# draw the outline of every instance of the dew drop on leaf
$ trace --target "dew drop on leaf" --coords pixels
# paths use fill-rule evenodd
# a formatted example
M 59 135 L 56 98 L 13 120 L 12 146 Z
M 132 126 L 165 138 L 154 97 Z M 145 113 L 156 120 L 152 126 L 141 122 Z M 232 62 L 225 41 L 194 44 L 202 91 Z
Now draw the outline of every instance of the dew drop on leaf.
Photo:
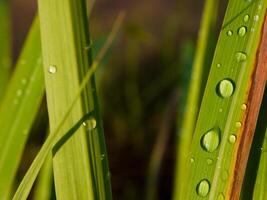
M 247 109 L 247 105 L 246 104 L 242 104 L 241 108 L 242 110 L 246 110 Z
M 190 162 L 193 163 L 195 162 L 195 159 L 194 158 L 190 158 Z
M 196 190 L 198 195 L 201 197 L 206 197 L 208 194 L 210 190 L 210 184 L 208 180 L 204 179 L 202 180 L 201 180 L 197 186 Z
M 206 161 L 208 165 L 212 165 L 213 164 L 213 160 L 210 158 L 209 157 Z
M 92 130 L 96 128 L 97 124 L 96 119 L 92 117 L 90 118 L 84 122 L 83 121 L 83 125 L 85 128 L 86 126 L 88 130 Z
M 242 62 L 246 60 L 247 58 L 247 57 L 246 53 L 242 52 L 237 52 L 235 57 L 237 62 Z
M 233 144 L 235 143 L 237 138 L 236 137 L 234 134 L 231 134 L 229 137 L 229 141 L 232 145 Z
M 227 79 L 223 79 L 225 80 L 220 81 L 217 87 L 217 92 L 218 90 L 219 96 L 221 96 L 223 98 L 227 98 L 232 96 L 234 92 L 234 85 L 231 80 Z
M 247 14 L 248 15 L 245 15 L 243 19 L 245 21 L 243 22 L 248 22 L 250 18 L 251 17 Z
M 241 37 L 245 36 L 245 35 L 247 32 L 247 28 L 244 26 L 243 26 L 239 28 L 238 31 L 238 35 Z
M 214 128 L 212 129 L 203 135 L 205 136 L 202 137 L 201 144 L 202 147 L 205 151 L 210 152 L 214 152 L 218 147 L 220 143 L 220 129 L 218 128 Z
M 54 65 L 50 65 L 48 69 L 48 72 L 51 74 L 55 74 L 57 71 L 57 67 Z
M 218 196 L 217 200 L 224 200 L 225 198 L 223 194 L 221 192 Z
M 254 21 L 258 21 L 259 19 L 259 15 L 255 15 L 254 17 Z
M 227 36 L 232 36 L 233 35 L 233 31 L 232 30 L 228 30 L 227 32 Z
M 242 123 L 240 122 L 236 122 L 236 128 L 240 128 L 242 125 Z

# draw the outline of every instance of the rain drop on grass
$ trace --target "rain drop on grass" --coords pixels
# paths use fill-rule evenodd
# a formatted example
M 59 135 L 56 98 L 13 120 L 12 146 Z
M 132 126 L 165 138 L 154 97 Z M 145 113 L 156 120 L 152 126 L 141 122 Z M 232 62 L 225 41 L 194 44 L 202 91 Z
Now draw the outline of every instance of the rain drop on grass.
M 236 122 L 236 128 L 240 128 L 242 125 L 242 123 L 240 122 Z
M 190 158 L 190 162 L 193 163 L 195 162 L 195 159 L 194 158 Z
M 201 143 L 202 148 L 206 151 L 209 152 L 214 152 L 218 147 L 220 143 L 220 129 L 218 128 L 214 128 L 210 130 L 206 133 L 204 135 L 202 138 Z
M 217 65 L 218 69 L 219 68 L 222 66 L 219 62 Z
M 96 128 L 97 124 L 96 119 L 92 117 L 93 118 L 90 118 L 84 122 L 83 121 L 83 126 L 88 128 L 88 130 L 92 130 Z
M 243 19 L 245 21 L 243 22 L 248 22 L 250 18 L 251 17 L 247 14 L 248 15 L 245 15 Z
M 232 96 L 234 92 L 234 84 L 229 79 L 225 79 L 221 81 L 220 81 L 217 87 L 217 90 L 219 94 L 222 98 L 227 98 Z
M 208 180 L 204 179 L 202 180 L 201 180 L 199 184 L 198 184 L 196 189 L 197 193 L 200 197 L 206 197 L 208 194 L 210 190 L 210 184 Z
M 48 69 L 48 72 L 51 74 L 55 74 L 57 71 L 57 67 L 54 65 L 50 65 Z
M 238 35 L 241 37 L 245 36 L 245 35 L 247 32 L 247 28 L 244 26 L 243 26 L 239 28 L 238 31 Z
M 241 108 L 242 110 L 246 110 L 247 109 L 247 105 L 246 104 L 242 104 Z
M 213 160 L 209 158 L 206 160 L 206 161 L 208 165 L 212 165 L 213 164 Z
M 233 35 L 233 31 L 232 30 L 228 30 L 227 32 L 227 36 L 232 36 Z
M 242 52 L 237 52 L 235 57 L 237 62 L 242 62 L 246 60 L 247 58 L 247 57 L 246 53 Z
M 224 200 L 225 198 L 223 194 L 221 193 L 220 193 L 217 199 L 218 200 Z
M 236 137 L 234 134 L 231 134 L 229 137 L 229 141 L 232 145 L 233 144 L 235 143 L 237 138 Z
M 259 15 L 255 15 L 254 17 L 254 21 L 256 21 L 256 23 L 259 19 Z

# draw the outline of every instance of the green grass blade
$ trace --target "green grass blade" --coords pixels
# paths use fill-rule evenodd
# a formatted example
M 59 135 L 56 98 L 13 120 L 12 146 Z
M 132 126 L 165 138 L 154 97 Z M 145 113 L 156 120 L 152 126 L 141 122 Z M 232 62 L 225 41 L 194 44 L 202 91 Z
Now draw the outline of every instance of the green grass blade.
M 182 199 L 196 199 L 200 198 L 213 200 L 219 198 L 230 199 L 228 198 L 238 199 L 239 194 L 249 151 L 253 135 L 265 84 L 265 69 L 262 63 L 266 54 L 264 47 L 266 46 L 265 35 L 261 38 L 264 18 L 266 9 L 266 0 L 249 1 L 237 0 L 230 0 L 215 53 L 208 81 L 202 102 L 192 142 L 190 158 L 187 161 L 191 163 L 187 173 L 189 173 L 184 194 Z
M 52 164 L 52 155 L 49 155 L 46 160 L 40 172 L 36 186 L 35 185 L 34 195 L 33 199 L 38 200 L 49 200 L 51 199 L 52 189 L 53 180 L 52 182 L 53 175 Z
M 75 98 L 69 107 L 67 108 L 63 118 L 62 119 L 54 132 L 50 133 L 48 137 L 28 170 L 18 188 L 12 200 L 25 200 L 28 196 L 35 180 L 46 158 L 51 151 L 54 145 L 57 141 L 57 138 L 60 137 L 60 132 L 61 128 L 65 122 L 79 98 L 81 93 L 85 88 L 90 80 L 98 65 L 107 51 L 115 37 L 122 23 L 123 17 L 122 15 L 119 15 L 107 40 L 100 52 L 96 57 L 95 61 L 92 63 L 92 67 L 89 69 L 84 77 L 79 89 L 79 90 L 75 96 Z M 72 129 L 68 131 L 65 135 L 73 134 L 81 125 L 85 121 L 92 117 L 94 113 L 89 113 L 86 115 L 74 125 Z
M 199 33 L 197 46 L 196 53 L 193 65 L 192 73 L 189 88 L 186 94 L 188 94 L 183 115 L 182 123 L 178 133 L 178 139 L 176 167 L 174 189 L 174 199 L 178 199 L 181 198 L 182 192 L 185 185 L 185 180 L 187 180 L 185 171 L 188 167 L 187 162 L 191 141 L 195 127 L 196 121 L 202 95 L 202 91 L 203 85 L 207 82 L 204 78 L 205 68 L 207 68 L 210 63 L 207 62 L 208 58 L 210 51 L 212 40 L 216 23 L 218 4 L 218 0 L 206 0 Z
M 1 29 L 0 34 L 0 45 L 1 43 L 0 50 L 0 100 L 2 100 L 10 75 L 11 68 L 11 46 L 10 21 L 9 4 L 7 0 L 1 0 L 0 3 L 0 25 Z
M 263 145 L 261 149 L 261 154 L 259 168 L 257 174 L 256 182 L 254 187 L 253 198 L 255 200 L 266 200 L 267 198 L 266 194 L 267 182 L 267 131 L 266 129 Z
M 33 123 L 43 96 L 44 94 L 44 82 L 43 78 L 41 54 L 40 39 L 39 24 L 37 20 L 33 25 L 15 69 L 15 71 L 8 86 L 7 92 L 3 99 L 2 103 L 0 106 L 0 119 L 1 123 L 0 134 L 0 192 L 1 199 L 7 198 L 11 189 L 16 173 L 28 136 L 30 130 Z
M 64 115 L 64 110 L 70 106 L 75 97 L 75 95 L 79 89 L 79 85 L 85 71 L 89 68 L 90 62 L 87 48 L 90 46 L 86 28 L 87 22 L 85 8 L 85 1 L 81 0 L 76 1 L 70 0 L 50 0 L 46 1 L 39 1 L 39 9 L 41 25 L 42 44 L 44 63 L 44 68 L 50 129 L 53 133 Z M 87 143 L 87 134 L 94 135 L 96 131 L 88 132 L 85 127 L 77 130 L 76 134 L 65 143 L 53 157 L 53 166 L 56 194 L 57 198 L 62 199 L 93 199 L 95 195 L 94 192 L 94 181 L 88 153 L 88 149 L 91 145 Z M 87 112 L 94 110 L 95 101 L 92 97 L 93 90 L 89 91 L 87 90 L 77 102 L 65 123 L 61 128 L 60 135 L 64 134 L 67 130 Z M 90 84 L 87 89 L 92 87 Z M 100 123 L 97 118 L 97 124 Z

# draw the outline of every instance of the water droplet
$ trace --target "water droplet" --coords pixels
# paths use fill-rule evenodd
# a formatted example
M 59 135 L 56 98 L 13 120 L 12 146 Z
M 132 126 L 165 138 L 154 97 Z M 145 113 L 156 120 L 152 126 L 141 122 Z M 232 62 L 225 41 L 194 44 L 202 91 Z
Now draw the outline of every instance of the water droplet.
M 48 69 L 48 72 L 52 74 L 55 74 L 57 71 L 57 67 L 54 65 L 50 65 Z
M 233 35 L 233 31 L 232 30 L 228 30 L 227 32 L 227 36 L 232 36 Z
M 224 170 L 221 175 L 221 177 L 222 181 L 226 181 L 227 180 L 229 175 L 227 170 Z
M 229 79 L 225 79 L 221 81 L 220 81 L 217 87 L 218 92 L 221 97 L 223 98 L 227 98 L 232 96 L 234 92 L 234 84 Z
M 190 158 L 190 162 L 193 163 L 195 162 L 195 159 L 194 158 Z
M 105 156 L 105 154 L 102 154 L 101 156 L 101 160 L 104 160 Z
M 236 137 L 234 134 L 231 134 L 229 137 L 229 141 L 232 145 L 233 144 L 235 143 L 237 138 Z
M 236 128 L 238 128 L 242 127 L 242 123 L 240 122 L 236 122 Z
M 219 62 L 217 65 L 218 69 L 219 68 L 222 66 Z
M 96 119 L 92 117 L 90 118 L 84 122 L 83 121 L 83 126 L 87 127 L 89 129 L 87 130 L 92 130 L 96 128 L 97 124 Z
M 217 200 L 224 200 L 225 198 L 223 194 L 221 192 L 218 196 Z
M 247 31 L 247 29 L 244 25 L 242 28 L 241 26 L 238 30 L 238 35 L 241 37 L 245 36 L 245 35 Z
M 242 62 L 246 60 L 247 59 L 247 55 L 243 52 L 237 52 L 236 55 L 236 61 L 238 62 Z
M 213 164 L 213 160 L 209 158 L 206 160 L 206 161 L 208 165 L 212 165 Z
M 261 10 L 262 9 L 262 5 L 260 3 L 258 6 L 258 10 Z
M 247 14 L 248 15 L 245 15 L 243 19 L 245 21 L 243 22 L 248 22 L 250 18 L 251 17 Z
M 214 128 L 212 129 L 203 135 L 205 136 L 202 137 L 201 144 L 202 148 L 206 151 L 210 152 L 214 152 L 218 147 L 220 143 L 220 129 L 218 128 Z
M 247 109 L 247 105 L 246 104 L 242 104 L 241 108 L 242 110 L 246 110 Z
M 206 197 L 208 195 L 210 188 L 210 184 L 208 180 L 204 179 L 203 180 L 202 179 L 198 185 L 197 186 L 197 190 L 196 188 L 197 194 L 201 197 Z
M 259 15 L 255 15 L 254 17 L 254 21 L 256 21 L 256 23 L 259 19 Z
M 220 113 L 224 111 L 223 110 L 221 107 L 219 110 Z
M 255 31 L 255 29 L 253 28 L 251 28 L 251 32 L 254 33 Z

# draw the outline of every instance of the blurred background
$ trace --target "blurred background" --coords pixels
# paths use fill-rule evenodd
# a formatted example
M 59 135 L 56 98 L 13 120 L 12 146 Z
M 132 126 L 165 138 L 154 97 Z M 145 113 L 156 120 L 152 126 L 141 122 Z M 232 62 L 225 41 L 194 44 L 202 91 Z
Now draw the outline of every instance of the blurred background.
M 122 10 L 126 11 L 126 18 L 117 38 L 97 72 L 96 77 L 103 119 L 110 166 L 112 185 L 114 199 L 145 199 L 150 187 L 148 179 L 154 180 L 158 199 L 170 199 L 172 192 L 172 187 L 174 172 L 176 141 L 176 129 L 179 125 L 179 110 L 183 109 L 184 102 L 183 93 L 189 79 L 204 2 L 199 0 L 125 0 L 96 0 L 90 15 L 90 30 L 95 54 L 100 49 L 106 38 L 118 13 Z M 11 0 L 12 11 L 13 49 L 14 62 L 16 61 L 31 23 L 36 12 L 37 0 Z M 26 149 L 19 174 L 20 179 L 30 164 L 44 140 L 48 120 L 44 100 L 41 112 L 44 113 L 36 122 Z M 226 6 L 226 0 L 224 0 L 219 7 L 219 18 L 217 36 Z M 158 170 L 153 170 L 153 164 L 150 164 L 153 155 L 159 166 Z

